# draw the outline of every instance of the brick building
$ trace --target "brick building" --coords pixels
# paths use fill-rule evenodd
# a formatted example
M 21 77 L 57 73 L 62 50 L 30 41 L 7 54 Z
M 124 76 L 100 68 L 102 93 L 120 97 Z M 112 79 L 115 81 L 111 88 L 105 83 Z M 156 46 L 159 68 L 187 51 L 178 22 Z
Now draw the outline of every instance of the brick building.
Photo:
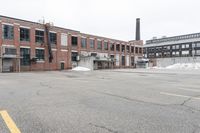
M 80 61 L 84 59 L 84 57 L 92 57 L 94 58 L 93 62 L 96 62 L 96 69 L 105 68 L 130 68 L 135 66 L 136 59 L 143 56 L 143 50 L 142 48 L 143 44 L 143 40 L 131 41 L 127 42 L 94 35 L 85 34 L 78 31 L 54 26 L 50 24 L 44 24 L 8 17 L 4 16 L 0 16 L 0 72 L 19 71 L 24 71 L 47 70 L 55 70 L 70 69 L 78 65 Z

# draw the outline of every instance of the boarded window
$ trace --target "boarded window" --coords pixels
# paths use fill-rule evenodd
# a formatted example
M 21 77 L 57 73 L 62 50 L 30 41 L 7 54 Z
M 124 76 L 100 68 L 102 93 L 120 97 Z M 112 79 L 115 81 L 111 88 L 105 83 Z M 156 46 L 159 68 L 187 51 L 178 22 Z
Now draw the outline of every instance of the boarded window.
M 62 33 L 61 36 L 61 45 L 63 46 L 67 46 L 68 44 L 68 38 L 67 34 Z

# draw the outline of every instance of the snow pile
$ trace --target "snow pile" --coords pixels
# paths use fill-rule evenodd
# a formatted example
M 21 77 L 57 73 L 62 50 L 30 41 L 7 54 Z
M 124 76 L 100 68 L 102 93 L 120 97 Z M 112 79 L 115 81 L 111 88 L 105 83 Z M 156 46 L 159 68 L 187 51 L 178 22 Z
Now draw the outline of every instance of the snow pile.
M 178 64 L 171 65 L 166 67 L 166 69 L 187 69 L 191 70 L 196 69 L 200 69 L 200 63 L 176 63 Z
M 72 70 L 75 71 L 90 71 L 90 69 L 88 68 L 78 66 L 78 67 L 73 68 Z

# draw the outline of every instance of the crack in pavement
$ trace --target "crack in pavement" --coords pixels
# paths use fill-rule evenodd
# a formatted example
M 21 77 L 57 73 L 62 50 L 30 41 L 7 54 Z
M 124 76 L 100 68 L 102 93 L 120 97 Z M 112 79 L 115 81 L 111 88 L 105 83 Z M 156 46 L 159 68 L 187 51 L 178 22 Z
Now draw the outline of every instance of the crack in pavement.
M 188 101 L 192 100 L 192 96 L 191 98 L 189 98 L 182 103 L 180 104 L 162 104 L 149 102 L 136 99 L 134 99 L 127 97 L 113 94 L 109 93 L 103 92 L 93 90 L 89 90 L 100 94 L 102 94 L 110 96 L 119 98 L 124 100 L 138 102 L 136 103 L 141 103 L 155 105 L 164 107 L 172 105 L 181 106 L 187 107 L 188 108 L 192 111 L 195 111 L 200 112 L 200 110 L 197 109 L 189 106 L 185 105 Z M 194 97 L 200 97 L 200 95 L 196 96 Z
M 89 123 L 89 125 L 94 126 L 94 127 L 103 129 L 109 131 L 107 132 L 116 133 L 120 133 L 117 131 L 115 131 L 111 129 L 104 126 L 98 125 L 91 123 Z
M 149 102 L 144 101 L 136 99 L 134 99 L 127 97 L 113 94 L 109 93 L 103 92 L 93 90 L 89 90 L 100 94 L 102 94 L 110 96 L 119 98 L 124 100 L 133 101 L 135 102 L 147 104 L 147 103 L 150 104 L 160 106 L 169 106 L 167 105 L 161 104 Z

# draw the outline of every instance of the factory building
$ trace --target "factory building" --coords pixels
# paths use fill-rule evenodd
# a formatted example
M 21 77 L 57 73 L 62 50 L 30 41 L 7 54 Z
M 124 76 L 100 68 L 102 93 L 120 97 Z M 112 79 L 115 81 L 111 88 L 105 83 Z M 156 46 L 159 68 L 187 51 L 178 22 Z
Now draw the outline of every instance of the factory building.
M 134 68 L 136 65 L 137 59 L 143 57 L 143 42 L 140 38 L 140 27 L 136 27 L 137 35 L 137 39 L 132 41 L 124 41 L 93 35 L 82 33 L 79 31 L 58 27 L 53 25 L 54 24 L 46 23 L 32 22 L 30 21 L 13 18 L 5 16 L 0 16 L 0 72 L 8 72 L 31 71 L 60 70 L 71 69 L 77 66 L 83 66 L 89 67 L 92 69 L 127 68 Z M 139 19 L 137 19 L 137 25 L 139 25 Z
M 187 63 L 200 62 L 200 33 L 193 33 L 195 34 L 190 34 L 177 36 L 171 37 L 163 37 L 159 39 L 155 38 L 154 38 L 151 40 L 147 40 L 145 45 L 144 46 L 144 56 L 150 59 L 151 66 L 159 66 L 163 67 L 169 65 L 171 65 L 177 63 Z

